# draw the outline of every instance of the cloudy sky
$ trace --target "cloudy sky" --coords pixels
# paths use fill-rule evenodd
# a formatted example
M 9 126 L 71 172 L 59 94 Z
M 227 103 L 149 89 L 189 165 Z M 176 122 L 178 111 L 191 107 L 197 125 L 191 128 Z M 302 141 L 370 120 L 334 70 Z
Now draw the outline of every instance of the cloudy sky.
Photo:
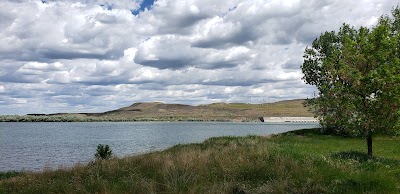
M 337 30 L 344 22 L 356 26 L 373 26 L 381 14 L 389 14 L 391 9 L 400 2 L 396 0 L 220 0 L 144 0 L 1 0 L 0 13 L 0 115 L 14 114 L 69 112 L 100 112 L 127 106 L 135 102 L 158 101 L 168 103 L 180 103 L 196 105 L 217 102 L 232 102 L 261 103 L 292 99 L 311 97 L 315 89 L 303 83 L 300 67 L 304 48 L 324 31 Z

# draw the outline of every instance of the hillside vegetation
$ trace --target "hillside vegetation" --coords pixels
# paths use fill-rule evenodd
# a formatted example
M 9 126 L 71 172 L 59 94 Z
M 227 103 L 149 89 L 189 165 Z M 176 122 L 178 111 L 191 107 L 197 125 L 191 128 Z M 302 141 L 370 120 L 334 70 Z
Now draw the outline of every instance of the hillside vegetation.
M 77 166 L 70 169 L 64 169 L 34 173 L 6 173 L 0 176 L 0 193 L 400 193 L 400 142 L 398 137 L 377 137 L 375 141 L 376 149 L 376 157 L 371 158 L 364 154 L 363 139 L 349 138 L 318 134 L 318 130 L 302 130 L 269 137 L 217 137 L 198 144 L 178 145 L 164 151 L 154 152 L 141 155 L 121 158 L 116 158 L 106 161 L 94 162 L 84 166 Z
M 307 108 L 303 106 L 304 100 L 291 100 L 287 101 L 282 101 L 274 103 L 257 104 L 235 103 L 217 103 L 205 105 L 194 106 L 179 104 L 166 104 L 158 102 L 144 103 L 135 103 L 130 106 L 102 113 L 88 113 L 70 114 L 62 113 L 46 115 L 36 114 L 25 116 L 0 116 L 0 121 L 56 121 L 65 122 L 78 121 L 82 122 L 87 121 L 241 121 L 258 121 L 258 117 L 268 117 L 272 116 L 277 117 L 283 116 L 288 117 L 294 116 L 307 117 L 312 117 L 312 113 L 309 112 Z
M 308 112 L 308 109 L 303 106 L 303 100 L 292 100 L 290 101 L 283 101 L 275 103 L 261 104 L 229 103 L 217 103 L 205 105 L 194 106 L 178 104 L 148 103 L 136 103 L 130 106 L 113 111 L 107 112 L 101 115 L 113 118 L 126 118 L 129 120 L 135 119 L 140 120 L 168 120 L 177 121 L 182 120 L 186 121 L 190 120 L 199 121 L 203 120 L 208 121 L 257 121 L 258 117 L 277 116 L 312 116 L 312 114 Z

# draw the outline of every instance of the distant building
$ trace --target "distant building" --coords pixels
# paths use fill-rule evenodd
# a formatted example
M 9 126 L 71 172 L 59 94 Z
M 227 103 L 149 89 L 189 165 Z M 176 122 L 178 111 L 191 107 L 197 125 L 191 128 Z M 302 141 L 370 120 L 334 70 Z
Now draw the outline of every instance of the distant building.
M 319 122 L 316 118 L 312 117 L 263 117 L 264 122 Z

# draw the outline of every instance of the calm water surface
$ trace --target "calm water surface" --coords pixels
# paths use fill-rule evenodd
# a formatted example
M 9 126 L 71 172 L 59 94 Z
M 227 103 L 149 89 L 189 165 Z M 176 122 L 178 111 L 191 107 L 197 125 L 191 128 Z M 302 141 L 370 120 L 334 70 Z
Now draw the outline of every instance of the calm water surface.
M 256 123 L 193 122 L 130 122 L 122 123 L 118 122 L 64 123 L 0 123 L 0 171 L 8 171 L 12 170 L 21 171 L 37 171 L 46 168 L 51 168 L 55 169 L 59 167 L 71 166 L 77 163 L 86 163 L 94 159 L 94 155 L 98 144 L 109 144 L 114 154 L 118 157 L 168 148 L 176 144 L 195 143 L 201 142 L 211 137 L 226 136 L 265 135 L 299 129 L 317 127 L 319 124 L 311 123 L 282 123 L 278 124 Z

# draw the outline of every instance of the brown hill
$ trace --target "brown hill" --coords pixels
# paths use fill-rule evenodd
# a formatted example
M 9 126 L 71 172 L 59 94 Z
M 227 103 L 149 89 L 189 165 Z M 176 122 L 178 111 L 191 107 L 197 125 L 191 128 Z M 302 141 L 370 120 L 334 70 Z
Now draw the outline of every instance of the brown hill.
M 149 121 L 147 120 L 155 121 L 159 120 L 160 121 L 257 121 L 258 117 L 281 116 L 287 116 L 285 117 L 296 116 L 306 117 L 308 116 L 313 116 L 303 104 L 304 100 L 298 99 L 300 100 L 294 100 L 282 101 L 274 103 L 257 104 L 235 103 L 216 103 L 205 105 L 201 105 L 195 106 L 179 104 L 165 104 L 160 102 L 140 103 L 135 103 L 129 106 L 99 114 L 96 116 L 103 116 L 113 120 L 130 120 Z

